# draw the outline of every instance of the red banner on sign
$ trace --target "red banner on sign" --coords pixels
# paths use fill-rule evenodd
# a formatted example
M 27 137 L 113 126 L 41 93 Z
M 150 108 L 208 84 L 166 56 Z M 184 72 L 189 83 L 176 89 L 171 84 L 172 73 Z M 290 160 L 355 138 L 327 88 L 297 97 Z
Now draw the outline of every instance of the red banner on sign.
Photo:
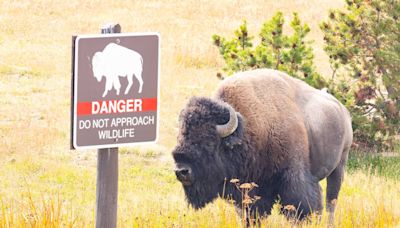
M 115 100 L 102 101 L 82 102 L 78 102 L 77 107 L 77 116 L 88 115 L 106 114 L 119 113 L 136 112 L 157 111 L 157 98 L 140 98 L 142 99 L 137 99 Z

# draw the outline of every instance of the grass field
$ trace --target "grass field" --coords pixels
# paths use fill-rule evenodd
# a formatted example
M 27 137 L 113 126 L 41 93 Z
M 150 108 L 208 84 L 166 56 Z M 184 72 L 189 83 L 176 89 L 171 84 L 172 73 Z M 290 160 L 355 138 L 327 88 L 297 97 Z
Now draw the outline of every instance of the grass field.
M 187 207 L 181 186 L 175 179 L 170 152 L 176 143 L 178 113 L 190 96 L 197 95 L 210 96 L 219 81 L 215 76 L 223 64 L 216 49 L 211 42 L 211 36 L 217 33 L 228 37 L 246 18 L 251 33 L 256 34 L 263 22 L 280 9 L 290 20 L 292 12 L 298 11 L 301 19 L 308 23 L 312 30 L 309 38 L 314 40 L 315 60 L 319 72 L 326 75 L 330 72 L 328 61 L 322 49 L 322 36 L 317 24 L 325 17 L 330 8 L 344 6 L 341 1 L 316 0 L 300 1 L 192 1 L 101 1 L 1 0 L 0 5 L 0 24 L 2 28 L 0 35 L 0 221 L 0 227 L 91 227 L 94 222 L 96 167 L 96 154 L 95 150 L 69 151 L 71 35 L 99 33 L 99 25 L 110 21 L 119 22 L 125 32 L 158 31 L 161 35 L 161 115 L 159 144 L 152 146 L 120 149 L 120 164 L 118 226 L 125 227 L 240 227 L 241 223 L 233 207 L 220 199 L 198 212 Z M 395 157 L 377 157 L 352 155 L 341 194 L 339 198 L 335 223 L 336 227 L 387 227 L 400 226 L 400 196 L 399 159 Z M 265 227 L 292 226 L 275 209 L 272 216 L 262 222 Z M 319 224 L 316 219 L 302 225 L 311 227 L 324 226 L 328 222 L 325 213 Z

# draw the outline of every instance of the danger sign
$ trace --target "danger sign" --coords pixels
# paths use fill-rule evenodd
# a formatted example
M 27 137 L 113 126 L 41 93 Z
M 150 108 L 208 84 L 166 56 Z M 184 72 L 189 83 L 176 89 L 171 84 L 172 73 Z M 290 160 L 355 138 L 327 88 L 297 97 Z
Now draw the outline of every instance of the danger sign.
M 153 142 L 157 140 L 158 126 L 159 55 L 159 35 L 154 33 L 146 33 L 144 34 L 109 34 L 77 36 L 73 43 L 73 96 L 72 143 L 74 148 L 105 148 L 123 146 L 135 143 L 148 142 Z

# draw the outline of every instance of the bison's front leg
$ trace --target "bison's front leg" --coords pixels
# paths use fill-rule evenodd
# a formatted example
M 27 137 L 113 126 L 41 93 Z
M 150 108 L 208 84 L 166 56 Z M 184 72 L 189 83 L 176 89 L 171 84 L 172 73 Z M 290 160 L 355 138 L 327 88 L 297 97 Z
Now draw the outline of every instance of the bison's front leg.
M 257 192 L 254 192 L 254 194 L 250 194 L 253 199 L 256 195 L 260 197 L 253 205 L 250 205 L 250 211 L 245 209 L 243 203 L 243 199 L 237 201 L 235 207 L 236 205 L 236 210 L 239 215 L 243 215 L 244 211 L 247 215 L 246 220 L 241 222 L 246 222 L 246 227 L 251 227 L 261 223 L 261 219 L 265 218 L 271 214 L 272 207 L 276 200 L 276 193 L 274 189 L 269 185 L 261 185 Z
M 116 91 L 116 94 L 119 95 L 121 86 L 119 79 L 119 78 L 117 75 L 114 79 L 113 77 L 113 86 Z
M 272 208 L 273 204 L 273 201 L 269 200 L 261 199 L 263 200 L 258 200 L 255 204 L 250 206 L 250 212 L 248 207 L 244 207 L 242 203 L 237 204 L 235 208 L 238 215 L 240 215 L 242 222 L 246 224 L 246 227 L 254 227 L 258 224 L 261 224 L 261 220 L 267 218 L 271 213 Z M 246 216 L 242 215 L 246 214 Z M 244 220 L 245 217 L 245 222 Z
M 106 80 L 105 89 L 103 93 L 102 97 L 105 97 L 107 95 L 108 91 L 110 91 L 112 88 L 113 84 L 113 80 L 109 78 L 106 77 Z
M 309 174 L 305 173 L 302 171 L 287 171 L 283 176 L 279 192 L 279 197 L 281 198 L 282 210 L 286 217 L 294 219 L 304 219 L 313 212 L 318 213 L 322 212 L 323 207 L 321 193 L 321 188 L 317 180 L 316 180 Z
M 265 188 L 261 187 L 259 192 L 257 193 L 260 197 L 251 208 L 251 213 L 254 215 L 258 214 L 260 217 L 264 217 L 264 218 L 270 215 L 274 202 L 275 204 L 276 196 L 276 192 L 273 192 L 271 187 L 267 187 Z

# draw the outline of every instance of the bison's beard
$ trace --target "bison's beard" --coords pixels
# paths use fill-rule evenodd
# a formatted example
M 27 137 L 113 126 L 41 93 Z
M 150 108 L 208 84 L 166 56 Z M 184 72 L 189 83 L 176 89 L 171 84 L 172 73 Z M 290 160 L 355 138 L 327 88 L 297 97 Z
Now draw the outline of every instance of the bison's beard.
M 188 202 L 193 208 L 198 209 L 203 208 L 207 203 L 211 202 L 217 198 L 222 192 L 223 187 L 223 183 L 214 184 L 208 183 L 195 183 L 189 186 L 183 186 L 185 192 L 186 198 Z

